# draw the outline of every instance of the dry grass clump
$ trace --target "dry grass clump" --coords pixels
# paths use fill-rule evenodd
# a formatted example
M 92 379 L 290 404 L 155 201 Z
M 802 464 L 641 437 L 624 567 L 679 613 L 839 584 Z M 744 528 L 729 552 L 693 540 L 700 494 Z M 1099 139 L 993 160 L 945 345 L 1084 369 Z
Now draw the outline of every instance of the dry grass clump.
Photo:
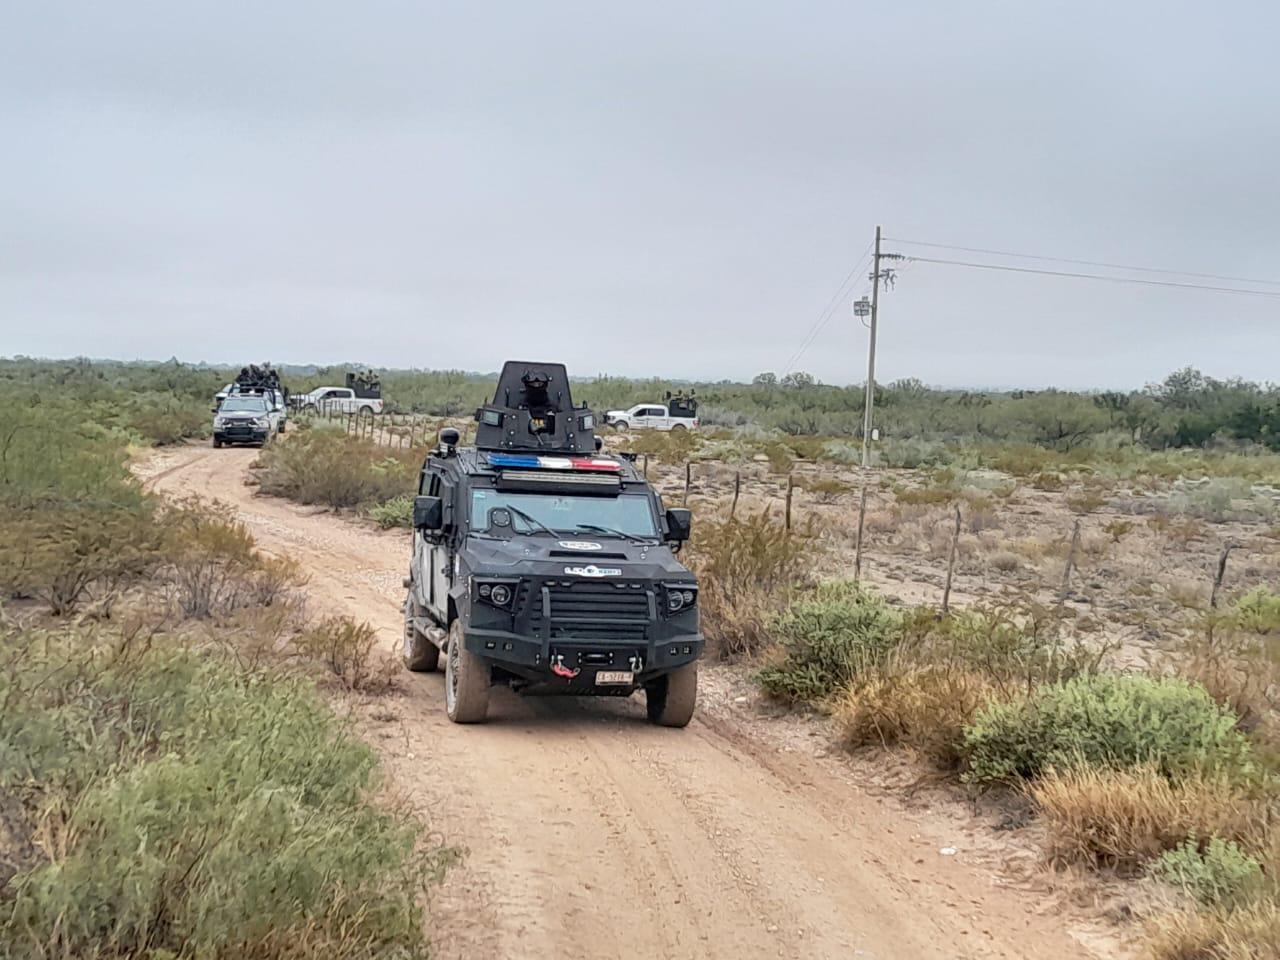
M 1216 837 L 1256 846 L 1273 820 L 1273 811 L 1258 791 L 1238 782 L 1225 773 L 1193 772 L 1172 780 L 1150 764 L 1124 769 L 1104 769 L 1083 765 L 1048 771 L 1026 788 L 1048 828 L 1048 854 L 1053 860 L 1112 867 L 1133 872 L 1162 853 L 1191 840 L 1199 844 Z
M 1151 960 L 1273 960 L 1280 955 L 1280 902 L 1259 900 L 1237 908 L 1206 911 L 1184 911 L 1161 917 L 1151 923 L 1151 936 L 1147 945 L 1147 957 Z
M 302 631 L 293 641 L 294 649 L 304 657 L 324 665 L 346 689 L 361 692 L 382 692 L 393 686 L 398 667 L 396 661 L 384 652 L 379 656 L 376 630 L 366 622 L 357 622 L 348 617 L 334 617 L 322 621 Z
M 719 656 L 727 660 L 758 654 L 768 645 L 768 622 L 786 605 L 796 587 L 807 581 L 817 543 L 808 527 L 787 531 L 781 522 L 772 518 L 766 508 L 742 518 L 705 519 L 696 525 L 687 560 L 700 581 L 699 601 L 702 631 Z
M 197 500 L 190 500 L 172 507 L 165 515 L 167 569 L 172 599 L 183 616 L 190 618 L 226 617 L 244 608 L 271 606 L 304 582 L 299 566 L 292 558 L 270 558 L 259 553 L 247 528 L 216 508 L 207 506 Z
M 955 769 L 961 764 L 964 727 L 995 691 L 991 681 L 978 671 L 948 666 L 910 666 L 896 670 L 886 670 L 862 683 L 850 686 L 836 704 L 835 713 L 844 745 L 853 748 L 869 745 L 905 745 L 941 769 Z

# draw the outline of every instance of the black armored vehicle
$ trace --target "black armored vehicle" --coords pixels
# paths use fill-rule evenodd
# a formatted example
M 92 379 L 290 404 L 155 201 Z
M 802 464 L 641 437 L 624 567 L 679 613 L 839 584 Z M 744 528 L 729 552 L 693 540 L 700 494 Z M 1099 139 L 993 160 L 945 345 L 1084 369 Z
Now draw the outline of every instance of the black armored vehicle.
M 674 556 L 690 534 L 690 511 L 666 508 L 629 458 L 604 454 L 594 432 L 595 416 L 585 405 L 574 407 L 564 366 L 557 364 L 509 361 L 504 365 L 493 402 L 478 409 L 476 446 L 460 448 L 458 430 L 446 429 L 423 467 L 413 513 L 413 549 L 407 586 L 403 659 L 410 671 L 433 671 L 444 653 L 447 714 L 456 723 L 484 721 L 491 687 L 499 683 L 527 693 L 626 696 L 643 689 L 651 721 L 680 728 L 691 720 L 696 699 L 697 661 L 704 647 L 698 624 L 698 588 L 693 574 Z

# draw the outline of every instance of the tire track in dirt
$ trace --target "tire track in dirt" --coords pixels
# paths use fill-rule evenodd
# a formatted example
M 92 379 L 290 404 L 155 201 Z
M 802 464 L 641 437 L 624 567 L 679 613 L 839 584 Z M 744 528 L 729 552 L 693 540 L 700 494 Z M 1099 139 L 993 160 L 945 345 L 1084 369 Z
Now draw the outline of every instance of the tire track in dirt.
M 403 674 L 404 694 L 364 703 L 362 729 L 380 751 L 393 786 L 425 809 L 434 828 L 467 854 L 433 898 L 430 925 L 437 957 L 498 957 L 847 958 L 890 960 L 1093 956 L 1058 918 L 959 858 L 924 860 L 921 852 L 938 843 L 917 816 L 903 829 L 901 810 L 834 777 L 809 758 L 756 743 L 728 717 L 702 712 L 684 732 L 650 726 L 640 701 L 538 699 L 495 691 L 488 725 L 452 726 L 444 716 L 441 674 Z M 146 484 L 166 496 L 197 496 L 225 503 L 268 553 L 294 557 L 309 577 L 308 602 L 317 613 L 348 615 L 371 622 L 389 651 L 398 647 L 408 543 L 404 532 L 385 532 L 312 508 L 258 495 L 246 483 L 255 451 L 190 446 L 157 454 L 136 468 Z

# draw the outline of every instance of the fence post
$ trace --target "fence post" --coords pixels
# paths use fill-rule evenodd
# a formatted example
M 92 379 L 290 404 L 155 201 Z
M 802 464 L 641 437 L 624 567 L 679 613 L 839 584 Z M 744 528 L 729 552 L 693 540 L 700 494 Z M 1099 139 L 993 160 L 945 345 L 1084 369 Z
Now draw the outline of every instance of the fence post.
M 949 599 L 952 586 L 954 567 L 958 549 L 958 544 L 962 523 L 961 510 L 959 504 L 955 505 L 955 524 L 953 536 L 949 552 L 946 577 L 941 609 L 944 615 L 949 612 Z
M 733 496 L 730 513 L 730 521 L 734 518 L 740 494 L 741 476 L 740 470 L 735 472 L 735 479 Z
M 858 581 L 861 575 L 864 533 L 865 517 L 868 494 L 869 478 L 869 467 L 862 467 L 862 485 L 859 509 L 855 553 L 854 581 Z
M 1210 609 L 1217 608 L 1219 594 L 1224 580 L 1228 557 L 1238 545 L 1234 540 L 1230 540 L 1226 544 L 1220 556 L 1215 577 L 1213 583 L 1210 600 Z
M 689 496 L 691 481 L 691 462 L 686 462 L 684 491 L 683 496 L 682 505 L 687 506 Z
M 792 527 L 792 505 L 794 485 L 794 473 L 788 473 L 785 506 L 785 530 L 790 531 Z
M 644 453 L 643 458 L 643 477 L 647 480 L 649 476 L 649 455 Z
M 1079 545 L 1081 520 L 1076 518 L 1073 528 L 1073 532 L 1068 553 L 1058 600 L 1057 606 L 1062 607 L 1066 599 L 1077 552 Z

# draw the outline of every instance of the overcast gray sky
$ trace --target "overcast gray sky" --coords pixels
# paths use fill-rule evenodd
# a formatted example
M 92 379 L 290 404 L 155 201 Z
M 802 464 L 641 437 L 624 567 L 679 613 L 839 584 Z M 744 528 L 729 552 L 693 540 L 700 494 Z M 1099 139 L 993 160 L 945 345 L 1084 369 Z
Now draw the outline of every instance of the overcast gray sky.
M 0 353 L 226 361 L 366 362 L 380 365 L 496 369 L 507 356 L 565 360 L 571 371 L 738 379 L 785 367 L 880 222 L 888 236 L 1280 281 L 1280 69 L 1274 56 L 1280 16 L 1275 3 L 1093 2 L 766 3 L 444 2 L 40 2 L 0 6 Z M 884 300 L 879 374 L 951 385 L 1137 386 L 1189 363 L 1216 375 L 1278 380 L 1280 299 L 1070 280 L 910 262 Z M 863 379 L 867 336 L 844 300 L 795 366 L 840 384 Z M 978 256 L 888 243 L 886 249 L 959 259 Z

